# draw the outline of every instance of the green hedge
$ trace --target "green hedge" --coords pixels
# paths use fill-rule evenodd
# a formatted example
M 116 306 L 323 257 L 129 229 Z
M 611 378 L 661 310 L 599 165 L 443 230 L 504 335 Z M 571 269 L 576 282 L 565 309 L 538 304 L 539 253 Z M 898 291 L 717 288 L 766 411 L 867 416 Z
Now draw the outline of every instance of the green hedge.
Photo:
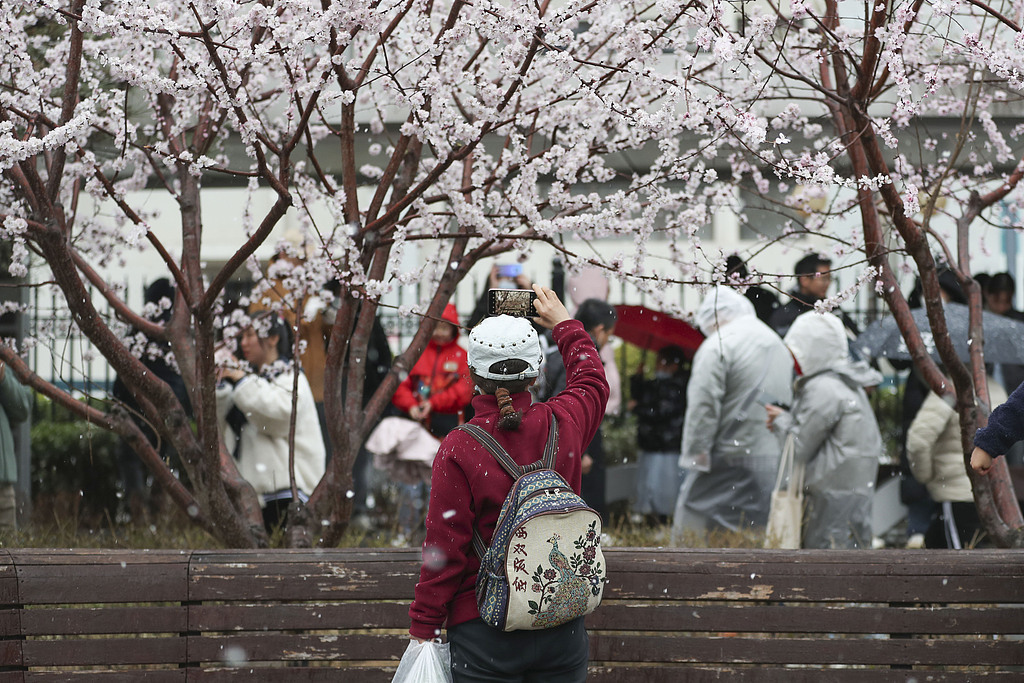
M 118 506 L 118 478 L 116 457 L 120 444 L 119 438 L 110 432 L 72 416 L 67 410 L 57 407 L 44 398 L 38 398 L 31 429 L 32 489 L 34 518 L 40 521 L 79 525 L 96 526 L 114 519 Z

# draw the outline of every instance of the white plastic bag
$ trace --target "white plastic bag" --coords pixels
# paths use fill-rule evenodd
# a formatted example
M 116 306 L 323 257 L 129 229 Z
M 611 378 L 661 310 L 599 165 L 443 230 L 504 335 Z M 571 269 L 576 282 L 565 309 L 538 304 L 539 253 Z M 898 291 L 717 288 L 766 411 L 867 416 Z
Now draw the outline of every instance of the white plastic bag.
M 411 640 L 400 662 L 393 679 L 391 683 L 452 683 L 449 644 L 430 641 L 421 643 Z

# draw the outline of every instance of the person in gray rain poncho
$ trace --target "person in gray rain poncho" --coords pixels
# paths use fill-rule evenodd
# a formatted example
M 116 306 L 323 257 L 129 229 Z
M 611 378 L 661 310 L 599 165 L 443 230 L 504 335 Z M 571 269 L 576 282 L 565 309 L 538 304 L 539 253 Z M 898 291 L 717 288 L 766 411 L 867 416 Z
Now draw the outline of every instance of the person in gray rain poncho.
M 766 406 L 769 425 L 782 445 L 789 434 L 794 435 L 794 462 L 805 463 L 805 510 L 802 540 L 802 548 L 844 548 L 871 547 L 872 536 L 871 525 L 872 502 L 882 444 L 879 428 L 858 374 L 851 371 L 847 340 L 842 321 L 834 315 L 807 312 L 796 319 L 784 339 L 796 362 L 799 375 L 795 382 L 793 407 L 790 412 L 773 405 Z
M 761 406 L 767 403 L 790 403 L 793 362 L 779 335 L 756 317 L 753 305 L 740 293 L 722 286 L 710 290 L 696 313 L 696 324 L 707 336 L 694 356 L 688 387 L 680 466 L 688 470 L 677 499 L 672 530 L 673 544 L 681 545 L 687 532 L 698 533 L 717 527 L 733 530 L 765 524 L 781 448 L 766 426 Z

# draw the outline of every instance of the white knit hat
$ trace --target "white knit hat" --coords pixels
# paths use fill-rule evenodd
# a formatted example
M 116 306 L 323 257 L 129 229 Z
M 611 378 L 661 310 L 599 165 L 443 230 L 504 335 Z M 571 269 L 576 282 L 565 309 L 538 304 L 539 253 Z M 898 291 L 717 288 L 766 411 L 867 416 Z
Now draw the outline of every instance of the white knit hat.
M 482 378 L 498 381 L 520 380 L 538 376 L 542 355 L 537 333 L 529 322 L 524 318 L 505 315 L 486 318 L 470 331 L 468 346 L 468 364 L 473 373 Z M 527 363 L 529 367 L 523 372 L 512 375 L 489 372 L 494 363 L 511 359 L 519 359 Z

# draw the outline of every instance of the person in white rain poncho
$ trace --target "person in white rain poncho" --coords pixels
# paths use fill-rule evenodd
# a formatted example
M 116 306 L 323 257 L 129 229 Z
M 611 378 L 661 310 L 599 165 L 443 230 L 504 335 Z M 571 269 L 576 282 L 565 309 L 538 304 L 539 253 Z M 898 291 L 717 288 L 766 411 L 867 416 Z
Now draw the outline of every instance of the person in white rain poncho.
M 682 543 L 687 532 L 701 533 L 710 528 L 738 529 L 765 524 L 781 448 L 766 426 L 762 406 L 767 403 L 790 403 L 793 362 L 779 335 L 756 317 L 752 303 L 741 294 L 725 286 L 710 290 L 696 313 L 696 324 L 707 336 L 694 356 L 688 388 L 680 466 L 689 470 L 681 486 L 675 509 L 672 534 L 674 544 Z
M 766 406 L 768 422 L 782 445 L 789 433 L 794 435 L 794 462 L 805 464 L 805 510 L 802 539 L 802 548 L 844 548 L 871 547 L 872 537 L 871 524 L 872 502 L 882 444 L 878 426 L 858 373 L 851 370 L 847 338 L 842 321 L 833 314 L 810 312 L 798 316 L 783 340 L 796 360 L 800 375 L 795 382 L 793 407 L 790 412 L 773 405 Z

